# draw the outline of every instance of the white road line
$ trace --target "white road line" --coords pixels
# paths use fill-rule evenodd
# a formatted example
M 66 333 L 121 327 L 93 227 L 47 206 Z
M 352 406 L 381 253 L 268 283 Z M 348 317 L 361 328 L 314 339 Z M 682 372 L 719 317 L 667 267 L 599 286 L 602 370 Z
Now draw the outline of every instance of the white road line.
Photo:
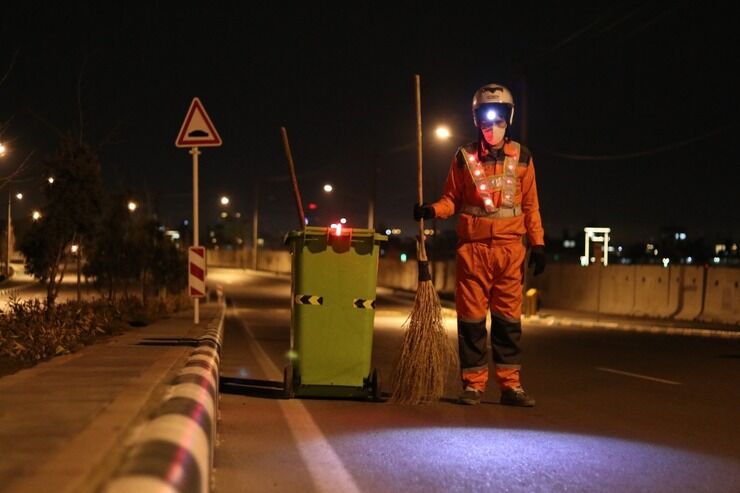
M 622 371 L 608 368 L 600 367 L 595 368 L 601 371 L 633 377 L 672 385 L 682 385 L 682 383 L 648 376 L 639 374 Z
M 300 453 L 309 471 L 317 491 L 321 492 L 332 493 L 339 491 L 350 493 L 357 493 L 361 491 L 339 457 L 328 442 L 301 401 L 297 399 L 279 401 L 280 408 L 299 448 Z M 279 380 L 283 379 L 283 373 L 272 361 L 257 341 L 249 328 L 239 317 L 239 321 L 248 337 L 252 339 L 255 358 L 267 377 Z

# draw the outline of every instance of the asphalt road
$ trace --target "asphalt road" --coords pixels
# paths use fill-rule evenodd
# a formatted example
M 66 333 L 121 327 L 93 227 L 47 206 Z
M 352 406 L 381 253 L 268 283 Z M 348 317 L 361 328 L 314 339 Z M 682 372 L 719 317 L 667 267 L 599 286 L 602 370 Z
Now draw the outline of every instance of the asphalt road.
M 529 410 L 498 405 L 498 390 L 490 387 L 479 407 L 454 404 L 459 388 L 456 372 L 451 370 L 444 401 L 420 406 L 327 399 L 280 399 L 278 390 L 258 392 L 247 388 L 246 395 L 221 393 L 219 439 L 215 459 L 216 488 L 223 493 L 243 491 L 409 492 L 546 491 L 621 492 L 739 492 L 740 480 L 740 339 L 668 335 L 529 323 L 524 322 L 524 385 L 537 399 L 537 406 Z M 222 359 L 222 376 L 272 381 L 279 386 L 290 345 L 290 279 L 236 270 L 210 269 L 209 280 L 222 284 L 229 302 Z M 378 295 L 373 344 L 373 364 L 385 378 L 385 393 L 401 343 L 402 325 L 411 308 L 411 300 L 390 295 Z M 454 312 L 446 310 L 449 337 L 455 338 Z

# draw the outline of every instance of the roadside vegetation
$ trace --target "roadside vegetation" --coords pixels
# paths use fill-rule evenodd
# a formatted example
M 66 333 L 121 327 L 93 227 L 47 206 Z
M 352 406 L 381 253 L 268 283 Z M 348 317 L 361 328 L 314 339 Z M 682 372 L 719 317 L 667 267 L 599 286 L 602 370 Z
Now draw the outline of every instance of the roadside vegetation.
M 132 205 L 131 194 L 121 190 L 104 190 L 97 153 L 85 144 L 70 137 L 63 137 L 55 154 L 41 163 L 43 177 L 54 177 L 53 181 L 43 180 L 45 203 L 40 209 L 40 216 L 19 239 L 18 246 L 25 259 L 25 269 L 45 287 L 46 295 L 44 300 L 12 300 L 4 311 L 0 311 L 0 374 L 62 354 L 73 352 L 86 345 L 132 326 L 141 327 L 188 306 L 185 288 L 187 283 L 186 254 L 183 248 L 165 235 L 164 229 L 145 204 Z M 66 275 L 82 284 L 94 287 L 96 295 L 62 303 L 57 302 L 60 287 Z

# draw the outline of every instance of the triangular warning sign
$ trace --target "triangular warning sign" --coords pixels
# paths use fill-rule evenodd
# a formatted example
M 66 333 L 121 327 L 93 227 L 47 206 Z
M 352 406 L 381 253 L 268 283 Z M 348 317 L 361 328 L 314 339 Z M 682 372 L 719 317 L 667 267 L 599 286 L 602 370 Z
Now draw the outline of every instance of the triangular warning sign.
M 213 147 L 222 145 L 222 141 L 219 135 L 199 99 L 200 98 L 194 97 L 181 127 L 180 131 L 175 143 L 176 147 Z

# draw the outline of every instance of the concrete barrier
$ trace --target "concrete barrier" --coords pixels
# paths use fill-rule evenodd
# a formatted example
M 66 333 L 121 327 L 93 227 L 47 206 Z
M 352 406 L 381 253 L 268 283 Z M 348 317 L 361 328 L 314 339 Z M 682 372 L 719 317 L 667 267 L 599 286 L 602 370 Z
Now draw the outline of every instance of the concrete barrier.
M 550 263 L 543 275 L 533 278 L 529 273 L 524 286 L 537 288 L 540 307 L 558 308 L 615 315 L 639 316 L 736 324 L 740 323 L 740 268 L 675 265 L 667 268 L 657 265 L 612 265 L 603 268 L 593 265 L 586 268 L 572 264 Z M 395 258 L 379 258 L 378 286 L 415 292 L 417 284 L 417 267 L 415 261 L 403 262 Z M 451 294 L 455 291 L 455 259 L 433 262 L 430 267 L 437 292 Z M 286 251 L 260 251 L 259 269 L 280 273 L 290 273 L 290 254 Z M 228 260 L 222 253 L 218 260 L 226 265 L 237 266 L 238 257 Z
M 700 317 L 701 320 L 711 322 L 740 323 L 740 269 L 709 269 L 706 280 L 704 309 Z
M 677 294 L 677 303 L 676 312 L 669 316 L 681 320 L 697 320 L 703 311 L 703 302 L 705 283 L 705 279 L 707 271 L 704 267 L 698 266 L 679 266 L 676 281 L 678 287 Z
M 170 390 L 155 414 L 141 429 L 128 448 L 121 466 L 103 491 L 107 493 L 147 493 L 170 491 L 207 493 L 211 489 L 218 403 L 220 349 L 222 342 L 225 307 L 222 303 L 220 315 L 209 324 L 205 334 L 198 340 L 198 344 L 172 383 Z
M 610 266 L 603 269 L 601 277 L 601 287 L 599 307 L 601 313 L 609 314 L 624 315 L 632 313 L 636 302 L 635 296 L 636 266 L 619 266 Z

